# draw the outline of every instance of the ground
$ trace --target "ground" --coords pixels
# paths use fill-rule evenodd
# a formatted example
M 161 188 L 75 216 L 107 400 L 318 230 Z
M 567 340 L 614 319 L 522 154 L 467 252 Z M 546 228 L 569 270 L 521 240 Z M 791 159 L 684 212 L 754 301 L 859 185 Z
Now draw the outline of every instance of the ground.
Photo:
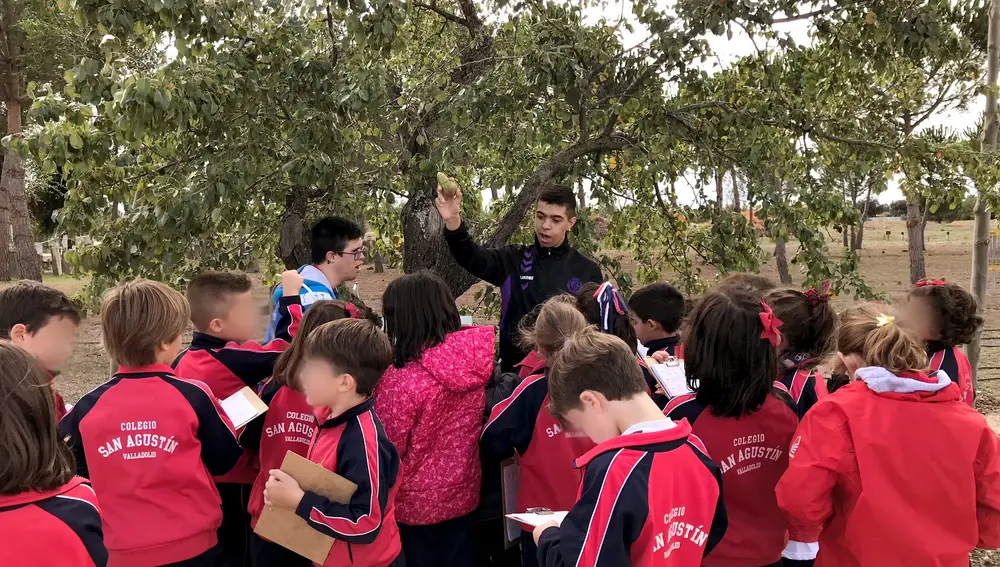
M 862 260 L 862 274 L 878 290 L 896 298 L 903 296 L 908 288 L 908 258 L 905 237 L 905 224 L 899 219 L 879 219 L 867 223 Z M 970 279 L 971 263 L 972 221 L 949 224 L 929 224 L 926 236 L 926 263 L 928 276 L 966 284 Z M 57 380 L 57 386 L 68 401 L 74 401 L 107 378 L 109 365 L 101 346 L 100 323 L 98 317 L 83 321 L 78 348 Z M 978 407 L 996 429 L 1000 431 L 1000 295 L 991 279 L 987 304 L 984 347 Z M 388 270 L 382 274 L 376 274 L 368 268 L 358 280 L 358 291 L 363 300 L 375 309 L 379 309 L 381 295 L 390 281 L 399 276 L 399 271 Z M 87 282 L 70 278 L 47 278 L 46 282 L 71 294 L 77 291 Z M 977 553 L 972 564 L 981 567 L 1000 566 L 1000 554 Z M 254 289 L 262 308 L 262 329 L 266 319 L 263 313 L 267 302 L 267 288 L 259 283 Z M 778 279 L 773 259 L 769 255 L 761 273 Z M 473 306 L 471 291 L 458 300 L 461 306 Z M 834 300 L 838 307 L 849 305 L 852 300 L 846 297 L 839 297 Z M 831 250 L 839 250 L 838 235 L 831 232 Z M 793 273 L 796 282 L 801 282 L 802 274 Z M 789 255 L 794 254 L 795 246 L 789 245 Z

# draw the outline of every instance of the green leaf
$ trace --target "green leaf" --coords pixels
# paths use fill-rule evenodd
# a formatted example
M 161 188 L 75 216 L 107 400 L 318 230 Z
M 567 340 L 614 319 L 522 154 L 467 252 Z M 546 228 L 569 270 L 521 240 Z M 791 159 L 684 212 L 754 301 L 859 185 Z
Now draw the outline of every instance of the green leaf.
M 81 137 L 78 133 L 74 132 L 69 135 L 69 140 L 71 147 L 78 150 L 83 148 L 84 143 Z

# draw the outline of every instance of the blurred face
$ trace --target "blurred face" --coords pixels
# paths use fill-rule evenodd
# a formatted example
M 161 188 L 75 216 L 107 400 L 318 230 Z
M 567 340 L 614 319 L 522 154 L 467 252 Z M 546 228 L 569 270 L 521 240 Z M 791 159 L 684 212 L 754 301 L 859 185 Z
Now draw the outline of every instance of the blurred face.
M 213 319 L 209 324 L 209 332 L 214 336 L 233 341 L 242 342 L 249 341 L 256 337 L 259 326 L 259 310 L 253 300 L 252 294 L 249 290 L 245 292 L 231 295 L 228 300 L 229 306 L 225 317 Z
M 567 232 L 576 224 L 576 218 L 569 218 L 566 206 L 549 203 L 542 201 L 538 201 L 534 220 L 536 237 L 543 248 L 552 248 L 560 246 L 565 240 Z
M 13 343 L 23 348 L 36 358 L 43 368 L 51 372 L 57 372 L 61 370 L 66 361 L 71 355 L 77 342 L 78 324 L 67 316 L 52 317 L 42 326 L 30 334 L 24 324 L 13 325 L 10 335 Z
M 303 361 L 299 373 L 299 383 L 309 405 L 313 407 L 337 407 L 349 394 L 354 392 L 354 379 L 348 374 L 339 373 L 330 363 L 323 359 L 307 357 Z
M 919 339 L 925 342 L 937 340 L 941 338 L 939 326 L 938 317 L 930 302 L 927 298 L 911 296 L 908 300 L 906 306 L 905 315 L 901 318 L 904 324 L 916 334 Z
M 330 268 L 336 276 L 340 283 L 355 280 L 358 276 L 361 268 L 365 262 L 363 239 L 359 239 L 349 241 L 342 253 L 328 252 L 327 259 Z M 330 282 L 336 286 L 338 282 Z
M 568 411 L 562 416 L 571 429 L 579 431 L 585 434 L 595 443 L 600 444 L 621 434 L 614 419 L 608 411 L 608 403 L 603 394 L 590 391 L 586 391 L 580 394 L 581 406 Z
M 657 322 L 650 320 L 643 320 L 637 316 L 634 312 L 629 312 L 629 318 L 634 328 L 639 342 L 645 345 L 654 340 L 665 337 L 666 334 Z

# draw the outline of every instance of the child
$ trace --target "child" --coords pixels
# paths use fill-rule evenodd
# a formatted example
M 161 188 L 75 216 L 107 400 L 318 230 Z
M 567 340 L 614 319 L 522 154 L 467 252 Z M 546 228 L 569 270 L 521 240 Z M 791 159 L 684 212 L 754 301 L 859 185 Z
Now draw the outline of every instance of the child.
M 627 305 L 610 282 L 606 282 L 600 285 L 593 283 L 584 284 L 580 292 L 576 296 L 576 306 L 584 315 L 588 323 L 598 326 L 602 331 L 619 337 L 636 352 L 639 343 L 635 331 L 629 316 Z
M 288 345 L 302 317 L 302 307 L 298 293 L 304 278 L 293 269 L 282 274 L 283 290 L 289 290 L 278 303 L 279 318 L 275 340 L 262 344 L 251 341 L 257 329 L 257 312 L 251 292 L 253 282 L 244 274 L 221 272 L 206 272 L 198 275 L 189 283 L 186 296 L 191 307 L 191 319 L 196 328 L 190 346 L 172 363 L 177 375 L 205 382 L 219 399 L 225 399 L 246 386 L 256 389 L 257 384 L 272 374 L 275 361 Z M 215 479 L 222 500 L 223 521 L 219 531 L 220 552 L 230 567 L 244 567 L 250 564 L 250 517 L 247 510 L 251 488 L 259 471 L 256 454 L 245 450 L 243 456 L 232 471 Z
M 653 565 L 697 567 L 724 535 L 727 521 L 721 493 L 721 474 L 687 424 L 666 419 L 647 394 L 642 374 L 634 361 L 634 352 L 619 339 L 587 328 L 574 335 L 552 362 L 548 381 L 552 412 L 574 429 L 586 433 L 598 446 L 575 462 L 585 471 L 579 498 L 560 525 L 551 522 L 535 528 L 539 564 L 545 567 Z
M 684 297 L 671 285 L 664 283 L 653 283 L 634 293 L 628 303 L 630 312 L 629 317 L 638 339 L 646 349 L 646 356 L 652 356 L 658 352 L 665 352 L 673 357 L 683 358 L 683 348 L 681 344 L 680 328 L 686 309 Z M 654 401 L 662 409 L 670 399 L 660 392 L 656 380 L 643 364 L 644 373 Z
M 47 376 L 30 354 L 6 341 L 0 341 L 0 468 L 0 565 L 15 566 L 105 567 L 108 556 L 103 540 L 101 518 L 95 494 L 86 480 L 75 476 L 72 453 L 59 437 Z
M 403 566 L 403 560 L 395 513 L 396 484 L 400 466 L 398 454 L 384 432 L 381 422 L 375 414 L 373 392 L 379 380 L 392 361 L 392 347 L 385 335 L 368 321 L 343 319 L 324 324 L 313 332 L 306 344 L 305 356 L 300 368 L 299 379 L 308 404 L 316 410 L 318 426 L 308 453 L 311 460 L 355 483 L 357 487 L 348 505 L 336 503 L 312 492 L 304 492 L 293 478 L 279 469 L 272 469 L 264 493 L 265 505 L 293 508 L 311 527 L 337 540 L 322 567 L 370 567 Z
M 521 465 L 516 505 L 517 511 L 522 512 L 530 508 L 543 507 L 552 510 L 568 510 L 576 500 L 582 473 L 573 467 L 573 461 L 584 454 L 595 445 L 584 436 L 564 429 L 550 413 L 546 372 L 543 368 L 541 373 L 530 376 L 523 381 L 509 398 L 494 407 L 480 438 L 480 445 L 485 458 L 504 459 L 517 454 Z M 551 297 L 543 306 L 532 329 L 522 329 L 525 343 L 547 360 L 551 360 L 573 334 L 587 326 L 584 316 L 572 305 L 575 300 L 571 295 Z M 524 565 L 528 567 L 536 564 L 535 544 L 528 533 L 522 535 L 522 550 Z
M 81 319 L 79 311 L 72 301 L 62 292 L 34 281 L 24 280 L 0 291 L 0 338 L 7 339 L 32 354 L 48 375 L 55 406 L 57 419 L 62 419 L 67 410 L 65 402 L 54 386 L 54 379 L 72 353 L 76 343 L 78 327 Z
M 998 457 L 998 439 L 982 415 L 959 401 L 960 391 L 945 375 L 926 375 L 927 357 L 917 336 L 897 325 L 884 308 L 868 304 L 852 307 L 841 314 L 841 337 L 850 336 L 855 344 L 863 345 L 859 352 L 838 343 L 839 357 L 855 381 L 819 401 L 803 419 L 789 451 L 790 465 L 777 487 L 777 501 L 793 525 L 820 537 L 816 566 L 904 565 L 908 567 L 967 567 L 972 548 L 995 549 L 1000 547 L 1000 461 Z
M 60 423 L 60 430 L 75 455 L 78 475 L 90 478 L 101 502 L 110 567 L 155 566 L 173 564 L 189 567 L 214 566 L 218 555 L 216 532 L 222 522 L 221 501 L 211 476 L 225 474 L 237 463 L 242 452 L 234 429 L 209 387 L 201 382 L 176 377 L 168 364 L 177 357 L 190 311 L 184 296 L 162 283 L 139 279 L 121 285 L 107 293 L 100 308 L 105 349 L 120 368 L 109 381 L 86 394 Z
M 430 271 L 421 271 L 395 280 L 386 288 L 382 303 L 386 332 L 393 345 L 393 364 L 378 383 L 375 410 L 383 422 L 387 436 L 399 452 L 402 468 L 396 503 L 396 515 L 407 566 L 461 567 L 474 564 L 476 557 L 474 512 L 480 501 L 481 471 L 478 442 L 486 399 L 486 386 L 493 373 L 496 337 L 493 327 L 463 327 L 454 297 L 445 282 Z
M 288 450 L 306 457 L 316 427 L 312 407 L 308 405 L 298 380 L 299 371 L 305 352 L 305 343 L 313 331 L 327 322 L 348 318 L 361 318 L 356 306 L 340 301 L 316 301 L 305 316 L 290 347 L 282 353 L 275 365 L 274 375 L 263 384 L 260 396 L 269 409 L 262 417 L 249 424 L 243 436 L 245 448 L 258 451 L 261 469 L 250 492 L 248 511 L 251 517 L 251 527 L 255 528 L 264 507 L 264 487 L 270 476 L 269 470 L 279 468 Z M 286 567 L 309 567 L 312 562 L 279 545 L 264 540 L 254 534 L 251 541 L 253 563 L 255 567 L 281 566 Z M 279 329 L 286 324 L 279 322 Z
M 765 293 L 764 300 L 773 310 L 776 317 L 783 322 L 781 329 L 782 341 L 779 345 L 780 359 L 778 381 L 775 385 L 787 393 L 795 403 L 797 415 L 801 418 L 821 397 L 827 394 L 823 377 L 816 368 L 821 359 L 828 354 L 836 327 L 836 314 L 830 304 L 829 282 L 825 282 L 822 290 L 811 289 L 805 292 L 791 288 L 778 288 Z
M 944 371 L 959 387 L 961 401 L 973 407 L 976 393 L 973 388 L 971 364 L 959 347 L 970 342 L 984 321 L 978 310 L 978 306 L 974 297 L 960 286 L 940 280 L 921 280 L 909 294 L 908 317 L 910 326 L 925 343 L 932 371 Z
M 724 497 L 729 518 L 729 528 L 726 536 L 701 564 L 708 567 L 755 567 L 780 565 L 789 527 L 776 502 L 773 489 L 788 465 L 787 451 L 798 423 L 794 405 L 787 397 L 779 398 L 773 386 L 778 369 L 777 345 L 781 342 L 780 323 L 757 291 L 746 287 L 731 287 L 705 295 L 690 316 L 689 327 L 685 335 L 685 371 L 689 385 L 696 393 L 673 398 L 664 412 L 675 421 L 686 419 L 720 467 L 725 488 Z M 793 534 L 791 540 L 803 541 Z

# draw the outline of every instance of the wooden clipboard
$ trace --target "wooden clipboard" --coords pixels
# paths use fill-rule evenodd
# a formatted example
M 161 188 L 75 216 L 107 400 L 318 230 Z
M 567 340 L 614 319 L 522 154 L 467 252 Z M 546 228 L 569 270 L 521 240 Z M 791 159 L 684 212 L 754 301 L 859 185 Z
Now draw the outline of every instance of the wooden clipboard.
M 303 519 L 296 514 L 294 509 L 279 507 L 265 507 L 254 529 L 256 534 L 265 539 L 280 545 L 320 565 L 325 562 L 334 543 L 334 539 L 314 529 Z M 291 451 L 288 450 L 280 468 L 295 479 L 303 490 L 313 492 L 341 504 L 348 504 L 357 487 L 354 483 Z

